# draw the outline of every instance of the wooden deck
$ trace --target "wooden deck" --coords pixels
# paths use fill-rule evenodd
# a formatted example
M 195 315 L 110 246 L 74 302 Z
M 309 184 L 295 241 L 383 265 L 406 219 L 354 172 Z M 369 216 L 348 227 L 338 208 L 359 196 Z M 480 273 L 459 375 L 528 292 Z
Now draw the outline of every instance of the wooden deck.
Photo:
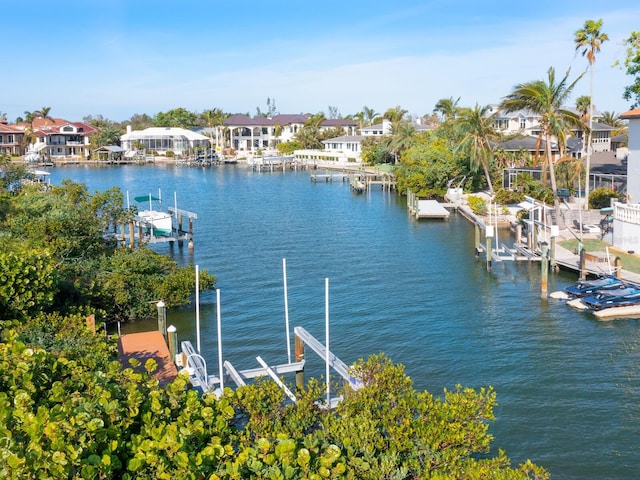
M 141 362 L 141 366 L 136 369 L 144 372 L 144 364 L 148 359 L 153 358 L 159 366 L 153 375 L 159 382 L 162 385 L 169 383 L 177 376 L 177 369 L 171 357 L 167 344 L 163 335 L 158 331 L 147 331 L 138 333 L 126 334 L 120 337 L 118 341 L 119 353 L 119 359 L 125 368 L 131 367 L 128 360 L 134 358 Z

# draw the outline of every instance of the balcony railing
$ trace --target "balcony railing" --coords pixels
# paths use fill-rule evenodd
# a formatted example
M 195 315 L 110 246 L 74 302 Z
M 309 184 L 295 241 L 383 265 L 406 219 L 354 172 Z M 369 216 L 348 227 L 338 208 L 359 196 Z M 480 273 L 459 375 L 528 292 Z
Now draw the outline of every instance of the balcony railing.
M 614 219 L 633 224 L 640 225 L 640 205 L 636 204 L 631 205 L 619 203 L 614 203 Z

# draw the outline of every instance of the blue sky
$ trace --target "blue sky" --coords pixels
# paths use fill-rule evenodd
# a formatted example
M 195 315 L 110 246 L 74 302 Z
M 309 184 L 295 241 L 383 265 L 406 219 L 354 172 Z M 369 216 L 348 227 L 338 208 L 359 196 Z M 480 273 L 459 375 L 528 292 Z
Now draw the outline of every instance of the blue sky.
M 274 100 L 279 113 L 327 113 L 330 105 L 344 115 L 355 113 L 367 106 L 380 113 L 399 105 L 415 116 L 431 113 L 438 98 L 461 97 L 460 105 L 497 103 L 519 83 L 545 78 L 548 68 L 553 66 L 561 75 L 571 66 L 571 79 L 587 68 L 587 60 L 575 52 L 572 35 L 589 19 L 603 18 L 603 30 L 609 37 L 596 61 L 594 100 L 597 109 L 622 112 L 630 106 L 620 95 L 631 79 L 613 62 L 624 57 L 623 39 L 639 27 L 640 7 L 635 1 L 564 0 L 528 2 L 499 1 L 327 0 L 320 2 L 294 1 L 144 0 L 22 1 L 2 4 L 3 63 L 0 109 L 10 120 L 44 106 L 51 107 L 50 115 L 74 121 L 91 114 L 122 122 L 137 113 L 153 114 L 180 107 L 196 112 L 218 107 L 226 112 L 255 114 L 257 106 L 265 112 L 267 97 Z M 589 93 L 588 74 L 580 81 L 573 97 Z

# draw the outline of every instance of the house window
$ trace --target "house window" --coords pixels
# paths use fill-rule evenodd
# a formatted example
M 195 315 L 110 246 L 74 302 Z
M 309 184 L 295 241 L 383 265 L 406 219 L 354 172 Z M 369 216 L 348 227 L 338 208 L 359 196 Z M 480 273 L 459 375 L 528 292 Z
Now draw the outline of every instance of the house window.
M 262 127 L 262 133 L 263 135 L 267 135 L 268 133 L 268 128 L 266 127 Z
M 3 137 L 4 136 L 0 135 L 0 144 L 3 143 Z
M 496 119 L 495 122 L 495 128 L 499 130 L 506 130 L 508 127 L 508 123 L 509 123 L 508 119 Z
M 73 132 L 73 127 L 69 126 L 64 126 L 66 127 L 63 127 L 62 131 L 65 132 Z
M 524 118 L 520 118 L 519 127 L 522 131 L 523 130 L 526 128 L 526 119 Z
M 14 136 L 12 135 L 7 135 L 7 139 L 6 143 L 9 144 L 13 143 L 14 141 Z

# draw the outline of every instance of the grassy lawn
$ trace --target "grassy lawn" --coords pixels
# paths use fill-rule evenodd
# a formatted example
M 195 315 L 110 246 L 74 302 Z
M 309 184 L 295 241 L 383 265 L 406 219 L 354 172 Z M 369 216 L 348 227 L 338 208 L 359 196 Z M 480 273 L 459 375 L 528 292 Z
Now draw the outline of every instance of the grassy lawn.
M 584 239 L 583 244 L 586 252 L 605 252 L 608 246 L 612 264 L 615 257 L 620 257 L 623 269 L 636 273 L 640 273 L 640 255 L 632 254 L 611 247 L 608 243 L 595 239 Z M 573 251 L 577 250 L 579 241 L 576 239 L 572 239 L 559 242 L 560 245 L 568 250 Z

